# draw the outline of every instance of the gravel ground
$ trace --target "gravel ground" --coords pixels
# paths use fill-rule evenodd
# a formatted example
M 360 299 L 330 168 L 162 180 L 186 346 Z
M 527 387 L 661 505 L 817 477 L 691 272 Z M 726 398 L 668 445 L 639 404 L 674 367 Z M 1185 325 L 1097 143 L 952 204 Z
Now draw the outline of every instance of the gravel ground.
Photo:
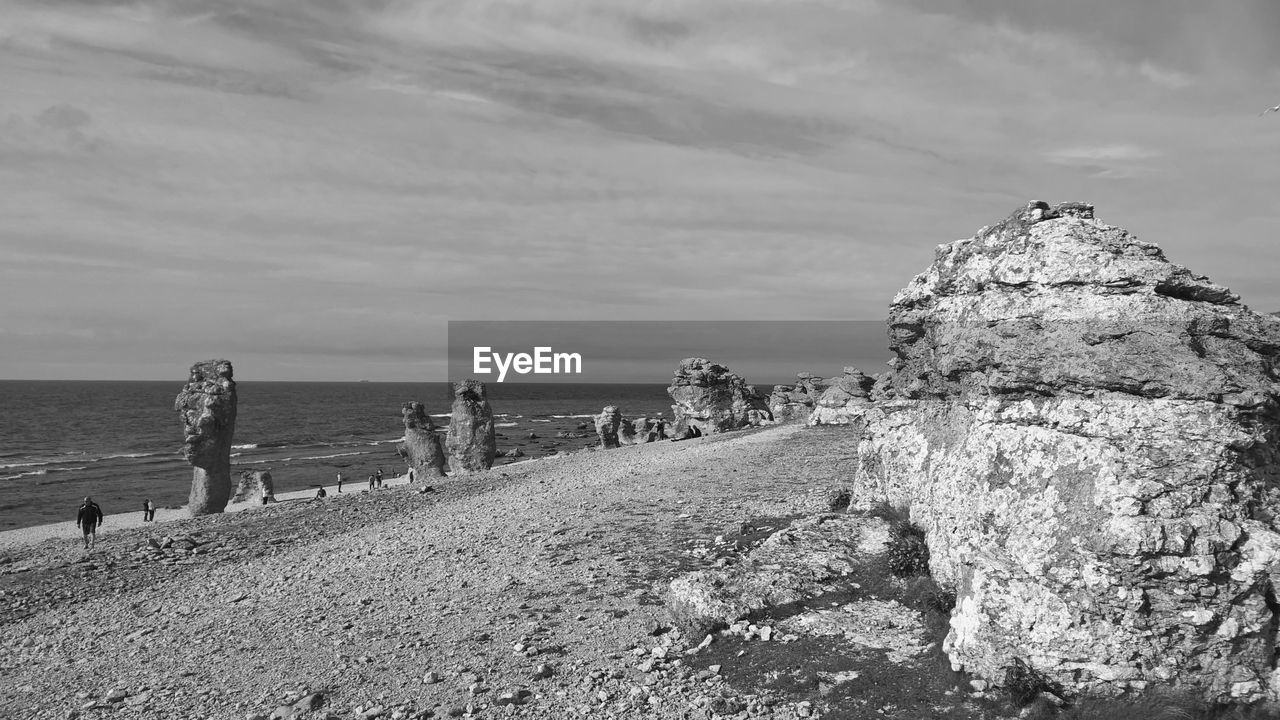
M 714 714 L 779 717 L 818 716 L 818 707 L 729 687 L 725 679 L 682 652 L 691 644 L 670 629 L 658 592 L 675 573 L 704 561 L 690 549 L 753 518 L 815 510 L 834 476 L 830 462 L 807 465 L 778 451 L 803 428 L 783 426 L 757 432 L 548 458 L 436 483 L 433 493 L 409 486 L 122 530 L 100 536 L 97 549 L 86 554 L 71 527 L 66 538 L 0 550 L 0 716 L 16 718 L 394 718 L 510 715 L 543 719 L 581 716 L 708 717 Z

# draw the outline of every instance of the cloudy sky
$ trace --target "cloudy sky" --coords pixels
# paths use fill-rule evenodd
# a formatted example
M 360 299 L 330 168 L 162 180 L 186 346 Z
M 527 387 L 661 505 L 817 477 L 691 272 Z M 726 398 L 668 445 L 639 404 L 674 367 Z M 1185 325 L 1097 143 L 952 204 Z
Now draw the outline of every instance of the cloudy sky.
M 189 363 L 211 356 L 229 357 L 243 380 L 428 380 L 443 377 L 447 320 L 861 320 L 882 318 L 892 294 L 931 261 L 934 245 L 970 235 L 1031 199 L 1093 201 L 1100 217 L 1163 246 L 1170 258 L 1233 288 L 1258 310 L 1280 310 L 1280 113 L 1258 114 L 1280 98 L 1280 4 L 1270 0 L 1080 0 L 299 0 L 0 0 L 0 378 L 181 379 Z

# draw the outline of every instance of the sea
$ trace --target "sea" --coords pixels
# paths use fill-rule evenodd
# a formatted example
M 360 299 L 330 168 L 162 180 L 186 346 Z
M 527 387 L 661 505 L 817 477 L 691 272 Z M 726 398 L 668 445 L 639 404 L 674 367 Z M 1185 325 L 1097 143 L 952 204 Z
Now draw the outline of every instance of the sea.
M 193 471 L 180 455 L 184 430 L 173 404 L 183 381 L 0 381 L 0 531 L 58 522 L 73 522 L 81 499 L 90 495 L 107 514 L 139 510 L 148 498 L 159 507 L 179 507 L 187 502 Z M 277 493 L 333 483 L 339 470 L 359 490 L 379 467 L 388 477 L 403 474 L 407 467 L 395 450 L 404 433 L 400 407 L 406 401 L 422 401 L 445 437 L 452 398 L 449 383 L 311 382 L 248 382 L 237 382 L 238 401 L 231 462 L 233 489 L 242 470 L 270 470 Z M 672 415 L 665 384 L 542 384 L 492 383 L 487 386 L 495 419 L 499 454 L 519 448 L 526 459 L 597 444 L 591 419 L 606 405 L 617 405 L 625 417 Z M 556 438 L 561 433 L 585 437 Z M 498 464 L 518 461 L 499 457 Z

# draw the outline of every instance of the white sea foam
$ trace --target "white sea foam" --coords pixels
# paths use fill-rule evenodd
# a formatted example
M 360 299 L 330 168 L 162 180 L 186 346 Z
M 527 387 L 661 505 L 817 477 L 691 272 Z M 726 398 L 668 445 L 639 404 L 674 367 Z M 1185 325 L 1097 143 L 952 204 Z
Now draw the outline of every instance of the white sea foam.
M 593 414 L 576 414 L 572 415 L 552 415 L 549 417 L 561 419 L 572 418 L 593 418 L 597 416 Z
M 255 460 L 248 461 L 236 464 L 243 465 L 273 463 L 284 463 L 328 459 L 343 457 L 374 454 L 367 451 L 359 451 L 357 452 L 352 452 L 313 456 L 291 457 Z
M 508 422 L 506 423 L 495 423 L 494 427 L 513 427 L 519 424 L 515 422 Z

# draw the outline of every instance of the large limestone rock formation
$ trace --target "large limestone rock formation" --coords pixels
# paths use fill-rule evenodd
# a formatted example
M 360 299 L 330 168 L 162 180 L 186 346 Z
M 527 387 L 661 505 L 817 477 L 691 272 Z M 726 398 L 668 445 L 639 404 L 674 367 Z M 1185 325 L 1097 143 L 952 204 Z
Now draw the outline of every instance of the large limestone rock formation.
M 233 503 L 248 502 L 260 503 L 265 493 L 268 502 L 275 502 L 273 480 L 269 470 L 245 470 L 240 473 L 240 481 L 231 502 Z
M 421 402 L 412 401 L 402 404 L 402 417 L 405 430 L 404 440 L 397 445 L 397 453 L 404 458 L 409 469 L 413 470 L 415 478 L 444 477 L 445 456 L 434 424 Z
M 780 422 L 791 420 L 808 420 L 819 398 L 828 387 L 829 381 L 807 372 L 797 373 L 797 382 L 791 385 L 775 385 L 767 400 L 767 404 L 774 420 Z
M 237 397 L 231 362 L 224 360 L 209 360 L 192 365 L 189 381 L 175 399 L 175 410 L 180 413 L 184 428 L 183 456 L 193 467 L 193 477 L 189 501 L 189 511 L 194 516 L 223 512 L 231 496 L 230 455 L 236 413 Z
M 909 506 L 912 520 L 926 530 L 933 574 L 959 596 L 944 647 L 954 665 L 1000 686 L 1019 661 L 1069 690 L 1114 693 L 1166 687 L 1220 701 L 1249 701 L 1277 695 L 1277 582 L 1280 578 L 1280 537 L 1276 527 L 1280 496 L 1280 324 L 1248 310 L 1231 291 L 1166 260 L 1159 248 L 1094 219 L 1090 206 L 1033 204 L 971 238 L 939 247 L 934 264 L 894 298 L 889 319 L 891 346 L 897 357 L 875 390 L 887 399 L 856 411 L 851 420 L 863 429 L 855 499 Z
M 852 419 L 860 416 L 861 412 L 870 402 L 874 379 L 865 375 L 855 367 L 846 367 L 842 375 L 829 380 L 826 388 L 817 400 L 808 421 L 809 425 L 837 425 L 848 424 Z
M 600 439 L 602 449 L 612 449 L 620 447 L 619 431 L 622 423 L 622 419 L 619 409 L 615 406 L 606 406 L 594 420 L 595 427 L 597 434 Z
M 766 401 L 754 387 L 724 366 L 702 358 L 689 358 L 682 360 L 667 391 L 673 402 L 676 437 L 684 437 L 717 433 L 763 424 L 773 420 Z
M 446 444 L 450 468 L 456 475 L 482 471 L 491 468 L 497 451 L 493 415 L 487 399 L 487 392 L 485 384 L 472 378 L 455 383 L 451 419 Z

